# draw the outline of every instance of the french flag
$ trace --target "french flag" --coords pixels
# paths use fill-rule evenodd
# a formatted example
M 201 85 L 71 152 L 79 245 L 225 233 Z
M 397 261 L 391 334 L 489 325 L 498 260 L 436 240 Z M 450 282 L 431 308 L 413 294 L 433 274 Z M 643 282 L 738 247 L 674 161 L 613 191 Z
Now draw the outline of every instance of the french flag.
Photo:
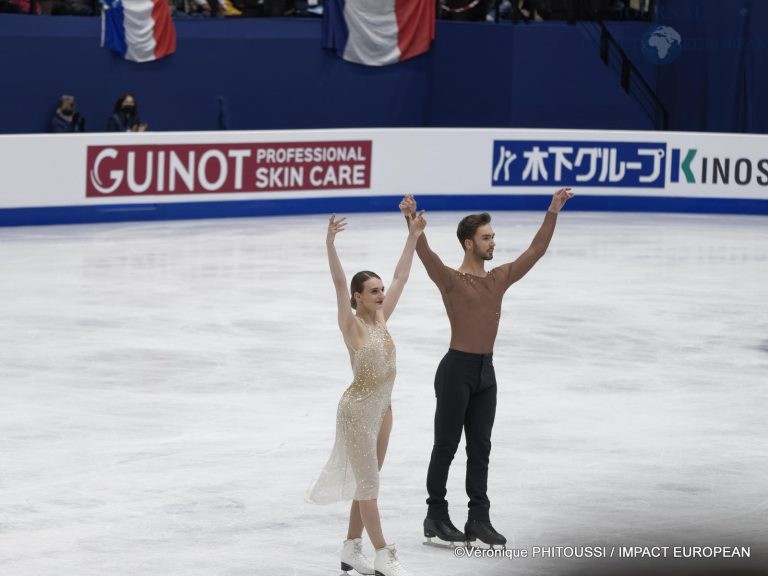
M 156 60 L 173 53 L 176 48 L 176 34 L 167 0 L 102 0 L 102 33 L 101 46 L 117 51 L 124 59 L 136 62 L 146 62 Z
M 435 34 L 435 0 L 326 0 L 324 4 L 322 36 L 323 47 L 335 50 L 339 56 L 348 61 L 366 65 L 379 66 L 400 62 L 428 51 Z

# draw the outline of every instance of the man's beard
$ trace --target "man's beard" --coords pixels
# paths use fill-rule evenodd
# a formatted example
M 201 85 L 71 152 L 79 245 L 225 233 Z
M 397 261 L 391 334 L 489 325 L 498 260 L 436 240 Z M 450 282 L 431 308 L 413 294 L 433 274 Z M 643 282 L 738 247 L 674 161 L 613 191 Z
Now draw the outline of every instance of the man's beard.
M 486 252 L 482 252 L 476 249 L 475 248 L 474 254 L 479 258 L 486 261 L 494 259 L 493 258 L 493 254 L 491 253 Z

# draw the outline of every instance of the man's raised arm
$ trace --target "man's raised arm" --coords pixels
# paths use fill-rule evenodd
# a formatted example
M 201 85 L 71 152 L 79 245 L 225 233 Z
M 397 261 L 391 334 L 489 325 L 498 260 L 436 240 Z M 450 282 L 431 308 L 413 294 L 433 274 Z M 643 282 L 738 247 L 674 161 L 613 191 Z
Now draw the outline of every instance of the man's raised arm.
M 419 237 L 416 246 L 416 252 L 423 264 L 429 277 L 438 287 L 441 291 L 450 289 L 452 280 L 449 268 L 445 266 L 437 254 L 432 251 L 426 239 L 426 235 L 423 232 Z M 410 214 L 416 218 L 417 205 L 413 195 L 405 195 L 400 204 L 400 209 L 405 214 Z M 406 223 L 409 221 L 406 216 Z
M 554 195 L 541 226 L 530 245 L 516 260 L 500 267 L 507 274 L 507 285 L 511 285 L 522 278 L 546 252 L 554 233 L 558 214 L 564 205 L 574 195 L 569 188 L 564 188 L 557 191 Z

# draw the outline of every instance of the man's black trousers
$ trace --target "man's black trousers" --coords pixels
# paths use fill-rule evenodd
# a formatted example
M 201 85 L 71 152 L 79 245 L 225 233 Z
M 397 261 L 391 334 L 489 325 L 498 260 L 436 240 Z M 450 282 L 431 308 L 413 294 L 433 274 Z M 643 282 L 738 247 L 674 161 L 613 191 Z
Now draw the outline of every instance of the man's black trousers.
M 439 364 L 435 378 L 436 408 L 434 426 L 434 441 L 427 479 L 428 500 L 428 517 L 438 519 L 448 519 L 448 505 L 446 499 L 446 485 L 450 466 L 461 439 L 462 430 L 465 430 L 467 455 L 466 490 L 469 500 L 469 520 L 488 520 L 490 504 L 487 494 L 488 465 L 491 446 L 491 434 L 495 416 L 497 389 L 491 354 L 473 354 L 450 349 Z

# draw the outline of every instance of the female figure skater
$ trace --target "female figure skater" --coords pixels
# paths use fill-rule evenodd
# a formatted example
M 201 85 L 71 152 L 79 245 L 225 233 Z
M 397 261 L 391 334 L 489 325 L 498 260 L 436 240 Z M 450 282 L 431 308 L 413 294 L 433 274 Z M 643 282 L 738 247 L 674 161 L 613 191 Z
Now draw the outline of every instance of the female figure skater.
M 405 213 L 409 206 L 400 205 L 408 221 L 408 237 L 387 293 L 379 276 L 369 271 L 358 272 L 351 280 L 351 298 L 346 289 L 346 279 L 334 245 L 335 235 L 346 227 L 345 218 L 330 217 L 326 240 L 330 269 L 336 292 L 338 309 L 338 323 L 350 356 L 354 379 L 342 396 L 337 409 L 335 444 L 327 464 L 307 493 L 308 501 L 320 504 L 352 499 L 347 537 L 341 555 L 341 569 L 346 572 L 353 569 L 362 574 L 384 576 L 408 576 L 398 561 L 394 545 L 388 545 L 383 535 L 377 503 L 380 470 L 385 456 L 392 424 L 390 400 L 395 376 L 395 348 L 385 323 L 393 312 L 408 278 L 418 237 L 427 225 L 422 214 Z M 362 551 L 361 542 L 364 527 L 376 551 L 373 567 Z

